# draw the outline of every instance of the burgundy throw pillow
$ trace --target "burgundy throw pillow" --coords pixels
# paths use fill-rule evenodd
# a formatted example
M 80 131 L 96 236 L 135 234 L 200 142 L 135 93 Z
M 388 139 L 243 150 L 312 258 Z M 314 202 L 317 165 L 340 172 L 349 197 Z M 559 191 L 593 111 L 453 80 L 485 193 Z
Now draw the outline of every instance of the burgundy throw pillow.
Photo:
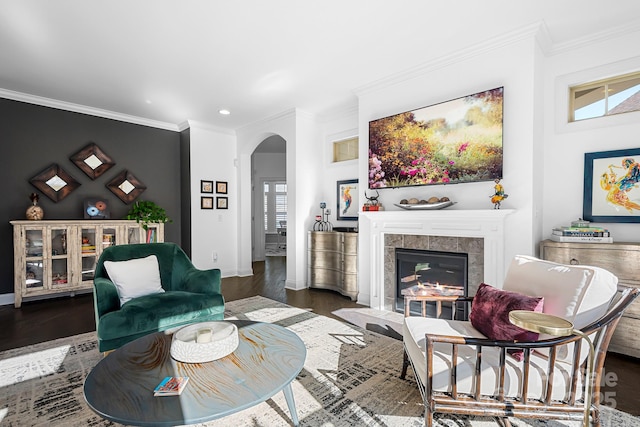
M 533 297 L 514 292 L 506 291 L 481 283 L 472 302 L 471 312 L 469 317 L 473 327 L 487 337 L 493 340 L 504 340 L 533 341 L 538 340 L 538 333 L 527 331 L 512 324 L 509 319 L 509 313 L 514 310 L 524 310 L 542 312 L 544 297 Z M 523 358 L 523 350 L 511 350 L 507 352 L 520 362 Z

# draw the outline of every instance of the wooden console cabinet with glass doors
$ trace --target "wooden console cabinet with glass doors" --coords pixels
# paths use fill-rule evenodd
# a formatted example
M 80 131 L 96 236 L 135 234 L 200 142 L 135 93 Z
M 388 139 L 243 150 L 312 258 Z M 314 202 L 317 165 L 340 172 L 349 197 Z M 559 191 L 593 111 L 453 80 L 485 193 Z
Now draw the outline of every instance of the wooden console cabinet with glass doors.
M 95 266 L 104 248 L 114 245 L 164 241 L 164 224 L 150 224 L 148 230 L 144 230 L 135 220 L 54 220 L 36 221 L 20 220 L 11 222 L 14 232 L 14 276 L 15 308 L 20 307 L 23 299 L 32 297 L 53 296 L 57 294 L 71 294 L 92 289 Z

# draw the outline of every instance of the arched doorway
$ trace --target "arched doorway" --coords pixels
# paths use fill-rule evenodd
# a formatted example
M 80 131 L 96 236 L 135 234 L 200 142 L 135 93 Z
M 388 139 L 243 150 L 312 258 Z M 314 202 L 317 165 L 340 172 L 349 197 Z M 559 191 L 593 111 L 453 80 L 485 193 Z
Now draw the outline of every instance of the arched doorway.
M 286 256 L 287 195 L 286 172 L 286 142 L 280 135 L 272 135 L 262 141 L 256 148 L 251 156 L 252 202 L 252 261 L 262 261 L 267 256 Z

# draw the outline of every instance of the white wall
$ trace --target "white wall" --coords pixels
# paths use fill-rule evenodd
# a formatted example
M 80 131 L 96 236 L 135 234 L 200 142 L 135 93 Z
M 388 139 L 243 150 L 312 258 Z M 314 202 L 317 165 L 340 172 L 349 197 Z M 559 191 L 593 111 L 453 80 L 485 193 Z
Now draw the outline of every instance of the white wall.
M 567 122 L 568 108 L 568 86 L 640 70 L 640 58 L 637 54 L 640 31 L 601 41 L 592 41 L 570 49 L 565 49 L 550 56 L 546 60 L 544 83 L 546 106 L 544 110 L 545 130 L 545 154 L 543 236 L 547 239 L 552 228 L 565 225 L 582 216 L 583 202 L 584 153 L 596 152 L 640 147 L 640 112 L 629 113 L 571 123 Z M 599 225 L 609 228 L 615 241 L 640 242 L 640 224 L 603 223 Z
M 354 105 L 340 110 L 338 113 L 324 119 L 321 123 L 321 148 L 316 149 L 316 154 L 322 156 L 318 159 L 322 162 L 322 174 L 318 182 L 321 189 L 317 203 L 313 205 L 312 214 L 313 216 L 322 214 L 318 203 L 324 201 L 331 210 L 329 220 L 334 227 L 357 227 L 358 221 L 337 221 L 337 181 L 359 179 L 359 159 L 333 163 L 333 142 L 345 139 L 359 135 L 358 124 L 358 106 Z M 364 200 L 360 199 L 359 204 L 362 205 Z M 363 184 L 359 183 L 361 188 Z
M 257 146 L 266 138 L 273 135 L 280 135 L 286 142 L 286 171 L 289 209 L 287 223 L 287 269 L 286 288 L 297 290 L 305 288 L 306 254 L 306 234 L 312 223 L 311 207 L 321 190 L 317 184 L 321 173 L 321 162 L 318 162 L 314 154 L 320 140 L 320 135 L 315 118 L 301 110 L 295 109 L 244 127 L 238 130 L 239 184 L 241 197 L 239 218 L 238 259 L 240 275 L 252 274 L 251 263 L 251 155 Z
M 359 91 L 360 162 L 358 171 L 361 182 L 367 183 L 368 133 L 368 121 L 381 117 L 434 104 L 504 85 L 504 177 L 502 182 L 509 197 L 501 206 L 506 209 L 516 209 L 506 220 L 506 231 L 505 261 L 510 260 L 516 253 L 533 254 L 535 249 L 534 222 L 542 220 L 533 216 L 541 193 L 533 189 L 543 183 L 534 181 L 535 171 L 540 165 L 534 164 L 536 146 L 541 146 L 543 142 L 535 139 L 542 120 L 533 112 L 536 101 L 536 72 L 539 68 L 535 62 L 539 48 L 535 39 L 536 31 L 525 34 L 517 34 L 510 43 L 503 40 L 494 46 L 490 44 L 476 49 L 480 53 L 463 56 L 456 63 L 446 62 L 438 66 L 434 64 L 422 73 L 413 73 L 405 78 L 383 82 L 379 85 L 371 85 Z M 421 199 L 446 196 L 457 203 L 451 209 L 494 209 L 490 199 L 495 184 L 488 182 L 451 185 L 442 185 L 380 190 L 380 200 L 386 210 L 399 210 L 394 204 L 405 198 L 416 197 Z M 361 286 L 369 281 L 367 264 L 369 243 L 366 236 L 360 235 L 360 249 L 359 282 Z
M 191 184 L 192 260 L 195 266 L 201 269 L 220 268 L 223 277 L 238 276 L 238 197 L 239 196 L 236 166 L 236 138 L 233 132 L 213 128 L 199 123 L 189 122 L 190 133 Z M 211 194 L 201 194 L 200 189 L 200 180 L 227 181 L 227 195 Z M 228 196 L 228 210 L 215 209 L 201 209 L 201 196 Z M 217 262 L 213 258 L 215 252 L 217 256 Z

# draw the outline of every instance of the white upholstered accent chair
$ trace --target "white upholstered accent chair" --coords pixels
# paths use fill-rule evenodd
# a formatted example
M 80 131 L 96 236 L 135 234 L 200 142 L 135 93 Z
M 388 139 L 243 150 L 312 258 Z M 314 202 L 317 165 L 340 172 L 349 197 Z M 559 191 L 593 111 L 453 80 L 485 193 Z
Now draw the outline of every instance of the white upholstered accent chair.
M 586 342 L 577 336 L 561 337 L 540 336 L 537 341 L 502 341 L 489 339 L 475 328 L 470 321 L 429 318 L 417 316 L 405 317 L 403 326 L 404 362 L 401 377 L 405 377 L 410 364 L 424 400 L 425 408 L 425 425 L 432 426 L 434 413 L 462 414 L 495 417 L 505 425 L 510 425 L 508 417 L 582 420 L 584 412 L 584 368 L 588 350 Z M 588 333 L 594 343 L 596 352 L 594 368 L 593 401 L 590 412 L 594 426 L 600 426 L 599 406 L 600 378 L 609 341 L 624 310 L 638 295 L 638 289 L 618 286 L 616 277 L 608 271 L 595 267 L 558 264 L 526 256 L 516 256 L 510 265 L 502 289 L 534 297 L 544 297 L 543 312 L 561 317 L 573 322 L 575 328 Z M 523 353 L 523 361 L 517 361 L 507 350 L 520 349 Z M 473 298 L 461 298 L 457 303 L 471 304 Z

